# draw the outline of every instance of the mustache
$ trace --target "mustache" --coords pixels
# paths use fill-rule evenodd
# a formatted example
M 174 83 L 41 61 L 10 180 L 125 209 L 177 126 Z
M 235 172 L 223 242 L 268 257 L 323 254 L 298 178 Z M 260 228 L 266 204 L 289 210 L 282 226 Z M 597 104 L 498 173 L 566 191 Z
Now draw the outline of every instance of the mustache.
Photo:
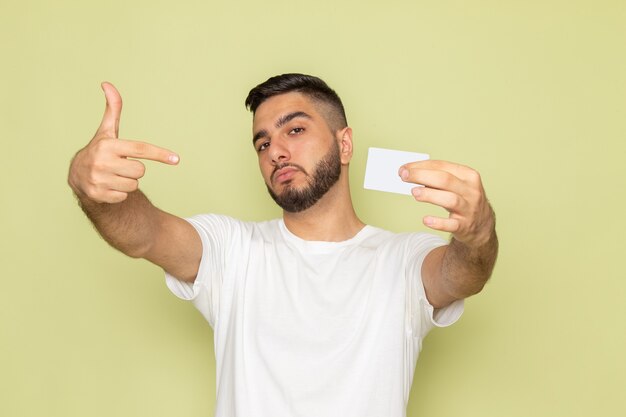
M 291 163 L 283 163 L 275 166 L 272 172 L 271 177 L 271 178 L 273 182 L 276 173 L 281 169 L 288 167 L 292 167 L 302 172 L 306 175 L 308 176 L 308 174 L 305 169 L 301 166 L 297 164 Z

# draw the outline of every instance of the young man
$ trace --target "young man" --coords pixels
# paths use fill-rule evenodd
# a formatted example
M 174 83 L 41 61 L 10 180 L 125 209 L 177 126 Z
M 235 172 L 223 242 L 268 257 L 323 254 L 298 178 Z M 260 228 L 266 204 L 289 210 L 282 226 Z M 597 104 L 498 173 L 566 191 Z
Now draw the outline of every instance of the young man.
M 138 180 L 145 172 L 139 158 L 178 164 L 178 155 L 147 143 L 117 139 L 122 100 L 112 84 L 103 83 L 108 106 L 94 139 L 73 158 L 68 180 L 86 214 L 109 243 L 129 256 L 142 257 L 164 268 L 168 287 L 178 296 L 192 301 L 214 329 L 218 387 L 216 416 L 314 416 L 403 417 L 423 336 L 434 326 L 446 326 L 456 321 L 462 312 L 464 298 L 480 291 L 491 273 L 498 252 L 494 214 L 486 198 L 479 175 L 470 168 L 443 161 L 414 162 L 401 167 L 398 173 L 404 181 L 424 185 L 413 190 L 414 199 L 444 207 L 450 214 L 448 218 L 425 217 L 425 226 L 453 234 L 448 244 L 436 236 L 423 233 L 394 234 L 362 223 L 353 209 L 347 173 L 352 154 L 352 132 L 339 97 L 321 79 L 300 74 L 286 74 L 272 78 L 252 89 L 245 103 L 253 113 L 253 141 L 262 175 L 271 196 L 283 209 L 283 218 L 261 223 L 242 222 L 222 215 L 201 215 L 184 220 L 155 208 L 138 189 Z

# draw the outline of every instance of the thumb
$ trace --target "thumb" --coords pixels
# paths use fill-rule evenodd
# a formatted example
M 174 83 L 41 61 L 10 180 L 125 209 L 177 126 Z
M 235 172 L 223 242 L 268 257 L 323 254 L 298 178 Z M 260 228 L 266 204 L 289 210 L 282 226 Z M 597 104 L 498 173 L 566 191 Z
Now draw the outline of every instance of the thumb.
M 98 136 L 102 135 L 104 136 L 118 138 L 119 130 L 119 125 L 122 107 L 122 99 L 116 88 L 111 84 L 107 82 L 103 82 L 101 86 L 104 92 L 106 100 L 106 108 L 100 125 L 97 132 Z

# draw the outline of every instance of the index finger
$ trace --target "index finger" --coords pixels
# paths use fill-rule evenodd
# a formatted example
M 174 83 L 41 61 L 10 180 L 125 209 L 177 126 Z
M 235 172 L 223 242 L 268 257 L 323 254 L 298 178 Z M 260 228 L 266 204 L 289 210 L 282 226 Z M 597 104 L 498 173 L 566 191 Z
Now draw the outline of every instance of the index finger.
M 149 143 L 137 141 L 125 140 L 118 140 L 114 142 L 114 149 L 117 154 L 124 157 L 149 160 L 174 165 L 178 163 L 180 159 L 176 153 L 161 147 Z
M 405 164 L 400 167 L 398 174 L 401 175 L 404 169 L 410 170 L 415 169 L 434 170 L 445 171 L 463 180 L 468 180 L 474 177 L 475 172 L 472 168 L 459 164 L 441 160 L 425 160 Z

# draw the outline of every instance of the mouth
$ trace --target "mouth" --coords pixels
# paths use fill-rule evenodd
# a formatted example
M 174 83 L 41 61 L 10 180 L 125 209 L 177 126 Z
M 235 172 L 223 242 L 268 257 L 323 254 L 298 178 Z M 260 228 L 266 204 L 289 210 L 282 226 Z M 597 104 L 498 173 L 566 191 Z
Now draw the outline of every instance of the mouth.
M 296 167 L 292 166 L 286 166 L 276 170 L 272 175 L 272 183 L 284 183 L 291 180 L 296 173 L 301 170 Z

